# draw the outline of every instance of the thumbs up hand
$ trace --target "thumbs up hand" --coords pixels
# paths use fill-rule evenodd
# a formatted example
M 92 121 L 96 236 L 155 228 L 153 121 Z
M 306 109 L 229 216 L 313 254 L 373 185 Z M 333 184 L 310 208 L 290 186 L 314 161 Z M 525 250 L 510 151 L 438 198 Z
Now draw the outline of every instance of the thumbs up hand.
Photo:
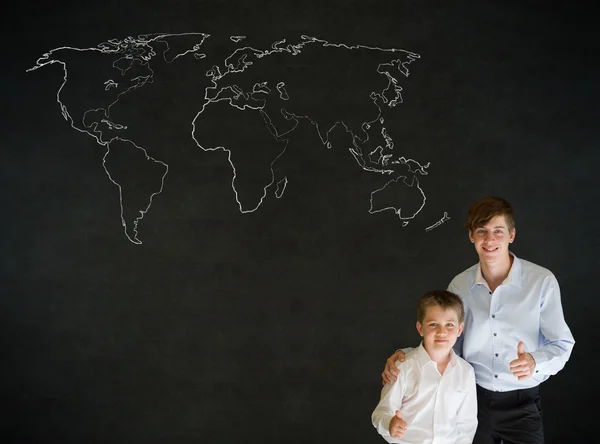
M 517 346 L 517 359 L 510 362 L 510 369 L 513 374 L 521 380 L 531 377 L 532 373 L 535 368 L 536 364 L 535 360 L 531 354 L 525 351 L 524 347 L 524 343 L 520 341 Z
M 390 435 L 394 438 L 401 439 L 404 435 L 407 429 L 407 423 L 404 419 L 400 411 L 396 410 L 394 415 L 391 420 L 389 428 Z

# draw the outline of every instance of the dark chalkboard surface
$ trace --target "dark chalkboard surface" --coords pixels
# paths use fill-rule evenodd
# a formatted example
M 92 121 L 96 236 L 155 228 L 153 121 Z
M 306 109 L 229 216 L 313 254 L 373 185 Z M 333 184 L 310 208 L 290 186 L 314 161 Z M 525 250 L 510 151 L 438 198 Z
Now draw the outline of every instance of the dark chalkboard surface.
M 383 443 L 369 419 L 378 400 L 384 361 L 396 348 L 418 344 L 414 321 L 416 300 L 427 289 L 445 288 L 452 277 L 478 260 L 462 225 L 470 202 L 485 195 L 504 195 L 516 208 L 517 236 L 513 252 L 552 270 L 560 281 L 564 313 L 577 342 L 567 367 L 542 385 L 547 443 L 562 443 L 594 432 L 586 404 L 597 398 L 594 318 L 600 307 L 594 288 L 599 242 L 596 233 L 599 161 L 597 32 L 590 13 L 574 1 L 558 6 L 538 2 L 322 1 L 181 1 L 163 2 L 14 2 L 4 46 L 1 180 L 3 197 L 0 320 L 2 441 L 8 443 L 308 443 Z

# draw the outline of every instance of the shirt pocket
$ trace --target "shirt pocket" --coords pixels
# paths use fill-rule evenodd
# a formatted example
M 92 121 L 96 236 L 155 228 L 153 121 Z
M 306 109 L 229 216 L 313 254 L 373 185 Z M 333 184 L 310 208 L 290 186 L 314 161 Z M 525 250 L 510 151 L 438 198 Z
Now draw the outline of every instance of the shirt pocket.
M 447 413 L 449 417 L 455 417 L 466 396 L 467 392 L 462 390 L 452 390 L 445 394 L 444 399 L 444 409 Z

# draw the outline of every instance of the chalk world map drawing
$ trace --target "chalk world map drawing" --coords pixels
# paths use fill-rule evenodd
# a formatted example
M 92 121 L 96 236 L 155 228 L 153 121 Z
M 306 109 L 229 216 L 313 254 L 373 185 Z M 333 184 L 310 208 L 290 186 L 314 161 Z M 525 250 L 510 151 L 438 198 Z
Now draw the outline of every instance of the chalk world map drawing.
M 351 141 L 347 154 L 362 171 L 386 176 L 385 185 L 370 191 L 369 213 L 392 211 L 404 226 L 414 219 L 426 204 L 426 195 L 421 184 L 431 164 L 406 157 L 396 151 L 393 139 L 386 128 L 386 112 L 402 103 L 402 80 L 410 75 L 409 67 L 421 57 L 407 50 L 335 43 L 308 36 L 300 36 L 295 42 L 283 38 L 263 48 L 248 44 L 245 36 L 214 37 L 204 33 L 157 33 L 111 40 L 86 48 L 63 46 L 44 53 L 28 71 L 34 71 L 49 65 L 60 64 L 64 72 L 64 80 L 57 89 L 56 98 L 62 115 L 72 128 L 92 137 L 104 149 L 103 166 L 109 180 L 118 187 L 121 221 L 127 240 L 140 245 L 138 226 L 164 188 L 169 166 L 152 148 L 131 137 L 131 127 L 136 124 L 135 116 L 149 106 L 135 101 L 139 91 L 154 87 L 154 103 L 169 102 L 171 107 L 192 94 L 197 106 L 188 123 L 189 134 L 198 148 L 207 151 L 224 150 L 232 171 L 232 195 L 241 213 L 258 211 L 266 198 L 283 198 L 289 180 L 280 163 L 300 121 L 309 122 L 314 128 L 324 149 L 331 149 L 330 132 L 343 129 Z M 256 121 L 254 131 L 269 135 L 266 142 L 241 144 L 235 136 L 235 128 Z M 424 230 L 429 232 L 450 218 L 446 214 Z M 214 125 L 216 116 L 223 125 Z

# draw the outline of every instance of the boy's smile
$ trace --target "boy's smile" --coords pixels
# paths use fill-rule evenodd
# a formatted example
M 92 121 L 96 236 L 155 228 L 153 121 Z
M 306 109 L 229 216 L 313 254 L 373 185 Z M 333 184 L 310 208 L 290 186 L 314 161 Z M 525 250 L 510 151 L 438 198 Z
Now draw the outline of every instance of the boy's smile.
M 499 215 L 494 217 L 484 226 L 473 229 L 469 234 L 469 238 L 474 245 L 481 262 L 493 262 L 497 260 L 501 260 L 509 257 L 509 244 L 513 242 L 516 232 L 514 228 L 510 230 L 503 215 Z

